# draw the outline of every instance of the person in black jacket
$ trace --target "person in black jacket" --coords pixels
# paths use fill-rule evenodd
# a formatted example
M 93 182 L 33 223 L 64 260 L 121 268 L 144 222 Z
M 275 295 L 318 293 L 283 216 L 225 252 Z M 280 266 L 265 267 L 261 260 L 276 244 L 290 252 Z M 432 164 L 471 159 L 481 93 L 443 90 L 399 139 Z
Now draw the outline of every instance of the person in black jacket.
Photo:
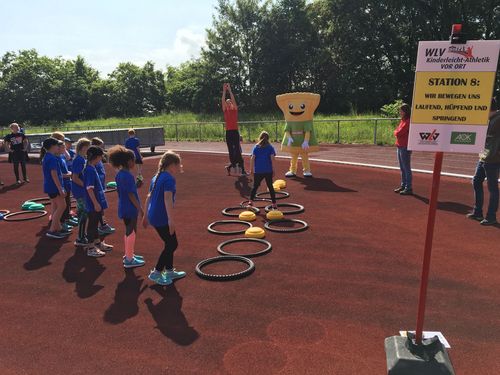
M 29 182 L 29 178 L 27 177 L 26 164 L 26 158 L 28 143 L 27 137 L 24 133 L 20 131 L 20 126 L 16 123 L 10 124 L 11 134 L 9 134 L 3 139 L 6 143 L 6 147 L 9 151 L 9 158 L 12 162 L 14 167 L 14 171 L 17 183 L 19 186 L 21 182 L 19 175 L 19 164 L 21 166 L 24 182 Z

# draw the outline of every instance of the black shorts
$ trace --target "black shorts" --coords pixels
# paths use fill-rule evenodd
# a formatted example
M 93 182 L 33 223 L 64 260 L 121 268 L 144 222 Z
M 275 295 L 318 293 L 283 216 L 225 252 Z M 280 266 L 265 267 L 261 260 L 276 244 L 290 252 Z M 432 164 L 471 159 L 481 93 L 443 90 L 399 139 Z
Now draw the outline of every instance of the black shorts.
M 50 199 L 53 199 L 59 196 L 61 194 L 57 193 L 49 193 L 48 195 Z

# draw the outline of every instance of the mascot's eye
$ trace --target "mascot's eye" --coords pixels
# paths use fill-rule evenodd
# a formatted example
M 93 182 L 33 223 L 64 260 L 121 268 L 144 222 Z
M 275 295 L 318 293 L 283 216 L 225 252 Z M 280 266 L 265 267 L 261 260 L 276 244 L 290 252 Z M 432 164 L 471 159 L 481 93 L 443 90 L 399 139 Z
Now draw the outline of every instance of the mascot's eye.
M 300 108 L 303 110 L 305 109 L 305 104 L 301 104 Z
M 288 105 L 290 106 L 288 106 L 290 110 L 291 110 L 295 107 L 291 104 Z

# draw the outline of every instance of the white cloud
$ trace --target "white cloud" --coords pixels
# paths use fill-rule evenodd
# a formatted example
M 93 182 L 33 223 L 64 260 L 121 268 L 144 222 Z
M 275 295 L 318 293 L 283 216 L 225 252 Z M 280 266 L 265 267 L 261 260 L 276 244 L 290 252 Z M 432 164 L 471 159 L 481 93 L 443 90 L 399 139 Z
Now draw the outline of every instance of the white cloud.
M 175 66 L 192 58 L 198 57 L 201 51 L 201 47 L 205 45 L 205 31 L 200 31 L 194 28 L 181 28 L 176 31 L 175 38 L 172 45 L 164 48 L 159 48 L 148 50 L 142 49 L 138 49 L 131 47 L 127 50 L 116 50 L 111 48 L 91 49 L 81 49 L 77 51 L 75 56 L 63 56 L 72 59 L 79 55 L 83 56 L 90 65 L 99 70 L 102 76 L 105 76 L 113 71 L 120 62 L 130 62 L 138 65 L 142 65 L 148 61 L 153 61 L 158 69 L 164 69 L 167 64 Z

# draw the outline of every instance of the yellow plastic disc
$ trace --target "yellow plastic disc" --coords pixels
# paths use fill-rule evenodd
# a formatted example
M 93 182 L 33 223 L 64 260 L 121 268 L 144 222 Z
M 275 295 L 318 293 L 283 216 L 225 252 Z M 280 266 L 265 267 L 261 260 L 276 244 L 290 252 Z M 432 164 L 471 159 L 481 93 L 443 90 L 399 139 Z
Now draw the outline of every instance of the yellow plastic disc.
M 245 237 L 250 238 L 264 238 L 266 233 L 264 229 L 259 227 L 253 227 L 248 229 L 247 229 L 245 233 Z
M 281 189 L 287 188 L 286 187 L 286 181 L 281 179 L 277 179 L 279 180 L 274 181 L 273 186 L 277 186 Z
M 266 218 L 269 220 L 280 220 L 284 218 L 283 212 L 282 212 L 278 210 L 271 210 L 266 214 Z
M 250 211 L 244 211 L 239 214 L 239 219 L 243 221 L 254 221 L 256 218 L 256 216 L 254 212 Z
M 274 184 L 273 183 L 273 187 L 275 191 L 280 191 L 281 189 L 278 185 Z

